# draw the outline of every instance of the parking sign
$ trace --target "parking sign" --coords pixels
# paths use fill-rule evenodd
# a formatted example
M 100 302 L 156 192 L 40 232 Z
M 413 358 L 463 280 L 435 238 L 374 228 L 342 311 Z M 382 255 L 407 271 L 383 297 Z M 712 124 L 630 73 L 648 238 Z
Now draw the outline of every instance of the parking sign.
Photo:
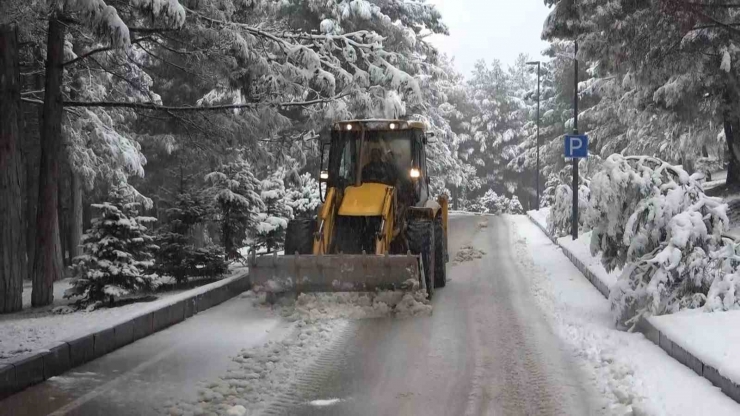
M 566 158 L 588 158 L 588 135 L 566 135 L 565 138 L 564 154 Z

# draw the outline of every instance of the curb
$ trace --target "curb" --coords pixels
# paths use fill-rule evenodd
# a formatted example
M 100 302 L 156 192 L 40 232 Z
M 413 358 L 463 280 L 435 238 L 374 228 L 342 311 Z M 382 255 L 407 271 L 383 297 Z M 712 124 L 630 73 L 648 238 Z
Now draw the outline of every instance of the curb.
M 736 402 L 740 403 L 740 385 L 720 374 L 718 370 L 706 364 L 673 341 L 653 325 L 648 319 L 641 318 L 635 328 L 649 340 L 662 349 L 670 356 L 680 363 L 689 368 L 698 375 L 708 380 L 715 386 L 721 389 L 723 393 Z M 580 272 L 608 299 L 610 291 L 587 267 L 568 250 L 557 242 L 528 212 L 527 217 L 551 239 L 564 253 Z
M 93 360 L 140 339 L 183 321 L 198 313 L 220 304 L 249 289 L 251 285 L 247 273 L 235 277 L 224 279 L 224 284 L 214 286 L 206 291 L 196 292 L 186 298 L 176 300 L 157 309 L 148 311 L 106 328 L 100 329 L 88 334 L 62 341 L 45 351 L 21 357 L 9 363 L 0 364 L 0 400 L 50 378 L 61 374 L 73 368 Z

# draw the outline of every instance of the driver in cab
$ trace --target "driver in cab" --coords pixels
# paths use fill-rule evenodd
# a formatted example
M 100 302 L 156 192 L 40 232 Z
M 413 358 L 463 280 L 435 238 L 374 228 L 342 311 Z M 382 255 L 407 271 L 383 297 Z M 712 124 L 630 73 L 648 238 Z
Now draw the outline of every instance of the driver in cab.
M 379 148 L 372 148 L 370 154 L 370 161 L 362 168 L 362 182 L 375 182 L 395 186 L 398 178 L 398 173 L 396 164 L 389 160 L 387 153 L 384 158 L 383 151 Z

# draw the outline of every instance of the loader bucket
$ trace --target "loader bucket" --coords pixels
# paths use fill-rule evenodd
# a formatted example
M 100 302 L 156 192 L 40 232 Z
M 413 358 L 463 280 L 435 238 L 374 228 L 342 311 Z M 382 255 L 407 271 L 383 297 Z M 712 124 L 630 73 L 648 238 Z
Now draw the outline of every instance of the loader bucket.
M 249 274 L 250 280 L 255 289 L 271 293 L 297 292 L 301 293 L 322 292 L 359 292 L 381 290 L 409 290 L 416 287 L 425 289 L 422 265 L 417 255 L 296 255 L 251 257 Z

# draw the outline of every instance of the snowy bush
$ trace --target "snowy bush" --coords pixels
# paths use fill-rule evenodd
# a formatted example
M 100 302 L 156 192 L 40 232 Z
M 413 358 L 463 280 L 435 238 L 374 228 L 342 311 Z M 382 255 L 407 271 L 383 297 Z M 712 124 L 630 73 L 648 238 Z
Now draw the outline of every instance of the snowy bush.
M 222 165 L 218 170 L 207 175 L 205 179 L 211 184 L 206 193 L 210 199 L 216 214 L 215 220 L 220 224 L 221 232 L 221 239 L 227 258 L 232 259 L 239 257 L 238 250 L 242 245 L 250 232 L 254 230 L 258 223 L 258 216 L 264 205 L 259 193 L 260 182 L 256 179 L 249 164 L 241 159 L 231 163 Z
M 192 243 L 189 236 L 194 226 L 204 221 L 207 214 L 206 204 L 198 194 L 186 192 L 178 194 L 174 206 L 167 211 L 167 222 L 156 237 L 156 242 L 159 248 L 156 254 L 156 262 L 153 270 L 160 275 L 172 276 L 180 283 L 187 281 L 188 277 L 203 276 L 213 277 L 224 274 L 227 270 L 227 265 L 224 259 L 222 250 L 214 246 L 196 249 Z
M 115 189 L 111 196 L 111 202 L 91 205 L 100 211 L 99 217 L 93 219 L 91 228 L 83 237 L 82 246 L 84 254 L 74 259 L 76 275 L 72 282 L 73 286 L 65 292 L 65 297 L 81 296 L 85 302 L 96 302 L 150 289 L 155 276 L 147 271 L 153 266 L 152 252 L 157 249 L 152 237 L 147 234 L 144 223 L 156 221 L 157 219 L 137 216 L 136 203 L 125 201 L 120 192 Z
M 540 197 L 540 206 L 543 208 L 551 206 L 555 203 L 556 195 L 556 191 L 561 182 L 557 174 L 550 174 L 547 179 L 545 183 L 545 187 Z
M 550 213 L 547 223 L 548 230 L 552 235 L 560 237 L 569 235 L 571 231 L 573 197 L 572 190 L 572 166 L 567 165 L 556 175 L 550 175 L 547 184 L 546 193 L 552 193 L 552 197 Z M 601 162 L 600 158 L 594 163 L 589 164 L 582 162 L 579 165 L 579 169 L 584 169 L 579 175 L 579 190 L 578 194 L 579 204 L 579 233 L 587 231 L 586 216 L 590 202 L 590 190 L 589 186 L 590 182 L 587 177 L 588 173 L 597 171 L 600 168 Z
M 286 203 L 285 198 L 286 194 L 283 180 L 284 174 L 283 170 L 278 170 L 261 182 L 261 192 L 260 196 L 264 204 L 264 210 L 257 215 L 258 223 L 256 227 L 255 248 L 265 247 L 269 253 L 272 249 L 279 248 L 283 244 L 288 223 L 288 219 L 292 216 L 291 208 Z
M 561 184 L 556 187 L 554 202 L 551 207 L 547 222 L 548 231 L 553 235 L 560 237 L 570 235 L 571 231 L 572 217 L 573 195 L 571 186 L 565 184 Z M 579 233 L 583 231 L 587 231 L 585 227 L 586 221 L 586 213 L 588 209 L 590 190 L 587 186 L 579 186 L 579 216 L 578 220 L 579 224 Z
M 480 212 L 490 213 L 495 215 L 508 214 L 522 214 L 524 211 L 522 206 L 517 196 L 514 196 L 510 199 L 504 195 L 499 195 L 490 188 L 478 201 L 476 205 L 480 207 Z
M 517 196 L 515 195 L 514 194 L 508 204 L 507 213 L 516 215 L 523 214 L 524 210 Z
M 700 174 L 691 176 L 681 168 L 650 157 L 626 157 L 616 154 L 607 158 L 602 171 L 591 180 L 591 205 L 588 212 L 588 221 L 593 231 L 591 245 L 592 255 L 601 254 L 603 263 L 608 272 L 618 267 L 623 270 L 618 282 L 612 287 L 610 299 L 616 320 L 621 324 L 633 323 L 638 316 L 670 313 L 686 308 L 695 308 L 705 306 L 710 309 L 726 309 L 738 306 L 734 298 L 734 275 L 737 265 L 734 255 L 735 246 L 722 239 L 722 233 L 727 227 L 726 205 L 705 195 L 698 180 Z
M 293 218 L 311 218 L 315 216 L 317 208 L 320 203 L 319 184 L 309 173 L 305 173 L 298 178 L 298 182 L 287 190 L 285 196 L 285 203 L 292 211 Z
M 500 198 L 496 192 L 490 189 L 479 199 L 478 203 L 482 208 L 482 212 L 491 213 L 496 209 L 498 199 Z

